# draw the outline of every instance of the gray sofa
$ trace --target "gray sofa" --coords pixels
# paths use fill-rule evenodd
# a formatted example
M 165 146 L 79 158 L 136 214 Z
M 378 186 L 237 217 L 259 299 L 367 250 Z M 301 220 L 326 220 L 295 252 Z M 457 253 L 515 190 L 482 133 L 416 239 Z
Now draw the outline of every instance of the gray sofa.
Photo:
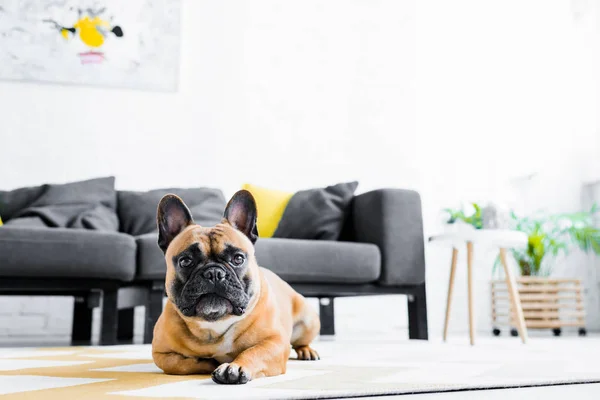
M 131 235 L 133 225 L 150 225 L 156 205 L 150 200 L 143 211 L 144 222 L 131 217 L 143 208 L 135 199 L 126 207 L 124 195 L 131 192 L 117 192 L 114 205 L 119 221 L 119 231 L 76 229 L 69 227 L 46 228 L 28 224 L 11 224 L 11 218 L 20 213 L 14 202 L 9 210 L 1 201 L 4 192 L 0 192 L 0 214 L 7 224 L 0 228 L 0 295 L 67 295 L 75 297 L 73 332 L 73 343 L 88 343 L 91 338 L 92 309 L 102 306 L 100 343 L 106 345 L 133 338 L 133 307 L 140 305 L 146 306 L 144 341 L 148 343 L 152 338 L 152 329 L 162 309 L 164 293 L 164 257 L 157 245 L 157 234 L 152 231 L 137 235 Z M 256 245 L 256 256 L 260 265 L 277 273 L 306 297 L 320 297 L 321 334 L 334 334 L 334 298 L 346 296 L 408 294 L 409 338 L 427 339 L 424 248 L 421 205 L 418 193 L 409 190 L 381 189 L 355 196 L 350 205 L 340 241 L 322 241 L 268 238 L 259 239 Z M 198 212 L 203 212 L 207 207 L 198 206 Z

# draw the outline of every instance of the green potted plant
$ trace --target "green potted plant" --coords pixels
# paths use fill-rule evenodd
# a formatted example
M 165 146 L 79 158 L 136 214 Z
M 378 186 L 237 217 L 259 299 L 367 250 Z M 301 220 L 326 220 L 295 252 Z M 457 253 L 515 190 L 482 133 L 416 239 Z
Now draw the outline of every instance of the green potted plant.
M 459 209 L 455 209 L 449 208 L 444 209 L 446 224 L 451 225 L 464 225 L 469 226 L 475 229 L 483 229 L 482 207 L 477 203 L 470 203 L 473 209 L 469 211 L 465 211 L 463 206 Z
M 510 251 L 520 271 L 521 276 L 517 281 L 527 328 L 552 329 L 555 335 L 561 335 L 561 328 L 565 326 L 578 327 L 580 335 L 585 335 L 585 316 L 582 287 L 579 279 L 557 278 L 551 277 L 558 255 L 565 256 L 577 248 L 585 252 L 600 255 L 600 229 L 594 225 L 594 217 L 598 210 L 595 204 L 589 211 L 555 214 L 550 214 L 539 212 L 529 217 L 520 217 L 511 211 L 511 224 L 513 229 L 526 233 L 528 237 L 527 247 L 521 249 L 517 248 Z M 504 292 L 502 280 L 492 281 L 493 324 L 498 326 L 498 316 L 503 315 L 500 309 L 509 307 L 497 299 L 507 298 Z M 496 260 L 494 271 L 498 270 L 500 260 Z M 500 334 L 499 328 L 494 327 L 493 334 Z M 514 328 L 510 333 L 517 334 Z
M 552 271 L 556 257 L 562 254 L 566 256 L 577 247 L 583 251 L 600 255 L 600 229 L 594 226 L 594 215 L 599 211 L 595 204 L 589 211 L 549 215 L 545 213 L 537 213 L 530 217 L 520 217 L 511 211 L 512 228 L 516 230 L 526 233 L 528 237 L 528 246 L 524 249 L 515 249 L 511 250 L 513 256 L 519 267 L 522 276 L 549 276 Z

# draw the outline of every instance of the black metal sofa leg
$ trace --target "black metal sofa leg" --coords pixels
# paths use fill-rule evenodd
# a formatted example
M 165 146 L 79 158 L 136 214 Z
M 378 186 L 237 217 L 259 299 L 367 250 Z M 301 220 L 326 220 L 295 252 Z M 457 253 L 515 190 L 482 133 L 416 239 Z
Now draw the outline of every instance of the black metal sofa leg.
M 74 308 L 71 340 L 73 345 L 89 345 L 91 341 L 93 308 L 89 306 L 87 294 L 86 296 L 76 296 L 74 299 Z
M 117 337 L 119 342 L 124 341 L 132 341 L 134 337 L 134 308 L 128 308 L 124 309 L 118 310 L 118 320 Z
M 417 287 L 412 295 L 408 295 L 408 309 L 409 331 L 409 339 L 415 339 L 428 340 L 427 312 L 426 297 L 426 291 L 425 282 Z
M 145 307 L 144 339 L 144 343 L 148 344 L 152 343 L 154 327 L 161 314 L 163 306 L 163 300 L 165 292 L 164 282 L 152 282 L 148 292 L 148 296 Z
M 334 297 L 320 297 L 319 300 L 319 305 L 320 313 L 319 313 L 321 325 L 320 334 L 323 335 L 335 335 L 334 306 Z
M 109 289 L 104 289 L 102 297 L 102 311 L 100 335 L 100 345 L 113 345 L 117 344 L 118 313 L 118 288 L 111 288 Z

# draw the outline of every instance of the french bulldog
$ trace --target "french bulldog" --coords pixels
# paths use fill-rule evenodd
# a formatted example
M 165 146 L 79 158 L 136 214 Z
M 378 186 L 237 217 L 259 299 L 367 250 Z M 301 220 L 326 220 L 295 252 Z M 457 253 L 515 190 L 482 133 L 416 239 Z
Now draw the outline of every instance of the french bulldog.
M 158 244 L 164 253 L 166 264 L 166 290 L 168 298 L 164 309 L 155 326 L 152 347 L 153 360 L 158 367 L 168 374 L 184 375 L 191 374 L 211 374 L 214 381 L 221 384 L 243 384 L 257 378 L 284 374 L 292 347 L 300 360 L 319 360 L 319 354 L 309 346 L 320 330 L 320 322 L 317 313 L 304 298 L 273 272 L 258 266 L 255 256 L 254 244 L 258 240 L 256 203 L 249 191 L 241 190 L 236 193 L 227 204 L 222 221 L 214 227 L 203 227 L 195 224 L 188 208 L 180 198 L 172 194 L 165 195 L 158 204 L 157 219 L 159 233 Z

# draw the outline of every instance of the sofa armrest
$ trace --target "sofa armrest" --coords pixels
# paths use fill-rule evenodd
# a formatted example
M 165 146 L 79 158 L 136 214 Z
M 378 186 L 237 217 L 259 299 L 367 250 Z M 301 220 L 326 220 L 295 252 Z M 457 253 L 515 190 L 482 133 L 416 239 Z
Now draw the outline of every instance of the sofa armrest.
M 352 205 L 352 221 L 353 239 L 358 242 L 373 243 L 379 247 L 382 258 L 382 269 L 379 283 L 387 286 L 422 284 L 425 280 L 424 236 L 420 195 L 416 191 L 397 189 L 380 189 L 355 196 Z

